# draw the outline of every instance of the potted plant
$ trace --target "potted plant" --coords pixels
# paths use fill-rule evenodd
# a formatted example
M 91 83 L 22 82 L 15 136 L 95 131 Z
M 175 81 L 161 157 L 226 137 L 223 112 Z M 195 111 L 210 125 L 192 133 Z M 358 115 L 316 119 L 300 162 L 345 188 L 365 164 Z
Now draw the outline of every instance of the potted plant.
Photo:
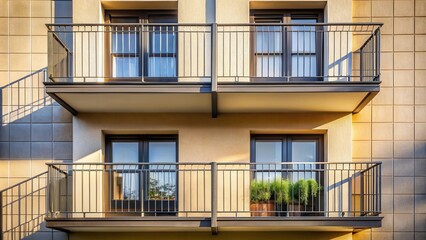
M 311 208 L 315 198 L 316 198 L 319 191 L 319 186 L 316 180 L 312 179 L 304 180 L 306 179 L 301 179 L 293 184 L 291 192 L 292 192 L 292 198 L 289 210 L 292 211 L 292 216 L 300 216 L 303 209 L 306 209 L 309 205 Z
M 270 185 L 268 181 L 254 179 L 251 182 L 250 187 L 250 191 L 251 201 L 250 208 L 251 216 L 273 216 L 275 213 L 275 205 L 271 198 L 271 194 Z
M 278 178 L 273 181 L 272 182 L 270 187 L 271 189 L 272 198 L 274 199 L 275 203 L 275 207 L 279 216 L 280 214 L 281 216 L 280 212 L 285 212 L 286 209 L 291 200 L 291 191 L 292 185 L 290 181 L 286 179 Z

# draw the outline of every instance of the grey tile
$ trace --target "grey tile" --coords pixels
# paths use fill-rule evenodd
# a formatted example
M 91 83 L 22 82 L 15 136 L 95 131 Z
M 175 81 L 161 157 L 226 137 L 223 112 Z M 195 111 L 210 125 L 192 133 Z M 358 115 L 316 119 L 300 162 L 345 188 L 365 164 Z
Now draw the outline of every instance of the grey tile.
M 382 177 L 382 194 L 393 194 L 393 180 L 395 180 L 391 177 Z
M 72 124 L 70 123 L 57 123 L 53 124 L 53 141 L 72 141 Z
M 394 239 L 408 240 L 412 240 L 416 239 L 414 237 L 414 232 L 410 232 L 412 231 L 408 232 L 394 232 Z
M 30 157 L 30 142 L 10 142 L 10 159 L 29 159 Z
M 426 158 L 426 141 L 416 141 L 415 144 L 415 157 L 416 159 L 421 158 Z
M 422 213 L 426 214 L 426 195 L 416 195 L 415 198 L 415 213 Z
M 0 127 L 0 141 L 7 141 L 11 140 L 9 138 L 10 125 L 9 124 L 5 125 L 1 124 Z
M 31 129 L 31 140 L 34 141 L 52 141 L 52 124 L 32 124 Z
M 382 195 L 382 200 L 381 205 L 383 214 L 384 213 L 393 213 L 394 209 L 393 210 L 394 202 L 393 195 Z
M 31 133 L 30 128 L 31 130 L 31 125 L 29 124 L 10 124 L 10 141 L 30 141 Z
M 377 160 L 382 162 L 382 166 L 381 168 L 382 172 L 382 176 L 393 176 L 393 159 L 379 159 Z
M 426 231 L 426 214 L 415 214 L 415 227 L 416 231 Z
M 394 159 L 394 176 L 404 176 L 402 177 L 414 176 L 414 159 Z
M 53 155 L 53 146 L 52 142 L 32 142 L 31 145 L 31 158 L 34 159 L 40 159 L 47 160 L 52 159 Z
M 53 239 L 58 240 L 68 240 L 68 233 L 59 231 L 54 231 L 53 234 Z
M 394 193 L 397 194 L 413 194 L 414 192 L 414 178 L 412 177 L 395 177 L 394 180 Z
M 412 214 L 394 214 L 394 231 L 413 231 L 414 229 L 414 215 Z
M 394 212 L 397 213 L 414 213 L 414 196 L 410 195 L 395 195 L 394 198 Z
M 415 176 L 426 176 L 426 159 L 415 159 Z
M 53 106 L 53 122 L 58 123 L 71 123 L 72 121 L 72 114 L 70 113 L 65 109 L 61 106 Z
M 55 17 L 72 17 L 72 2 L 70 1 L 57 1 L 59 2 L 55 2 Z
M 31 114 L 31 119 L 32 123 L 48 123 L 52 122 L 52 117 L 53 107 L 51 106 L 46 106 L 37 110 Z
M 426 177 L 416 177 L 415 182 L 415 193 L 418 194 L 426 194 Z
M 72 143 L 70 142 L 54 142 L 53 157 L 55 159 L 72 159 Z
M 8 159 L 10 158 L 9 153 L 10 143 L 8 142 L 0 142 L 0 159 Z
M 426 232 L 415 232 L 415 238 L 416 240 L 420 240 L 424 239 L 422 240 L 426 239 Z

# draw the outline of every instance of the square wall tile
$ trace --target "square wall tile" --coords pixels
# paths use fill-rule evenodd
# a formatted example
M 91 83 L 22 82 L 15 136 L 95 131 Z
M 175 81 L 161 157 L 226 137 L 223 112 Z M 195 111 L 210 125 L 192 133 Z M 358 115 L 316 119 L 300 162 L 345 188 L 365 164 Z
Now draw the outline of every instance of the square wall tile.
M 412 87 L 395 87 L 394 90 L 394 104 L 401 105 L 410 105 L 414 104 L 414 88 Z
M 415 158 L 419 159 L 423 159 L 426 158 L 426 141 L 416 141 L 415 144 Z
M 394 141 L 394 157 L 397 158 L 414 158 L 414 141 Z
M 373 158 L 392 158 L 393 156 L 393 146 L 392 141 L 372 141 L 372 154 Z
M 418 177 L 416 176 L 421 176 L 426 177 L 426 159 L 416 159 L 414 160 L 415 164 L 415 176 Z
M 394 139 L 398 141 L 404 140 L 406 141 L 410 141 L 414 140 L 414 123 L 395 123 L 393 124 L 394 134 Z
M 394 231 L 413 231 L 414 229 L 414 218 L 413 214 L 394 214 Z
M 412 177 L 394 177 L 394 193 L 397 194 L 408 194 L 406 195 L 414 194 L 414 178 Z
M 394 213 L 414 213 L 414 196 L 412 195 L 395 195 L 394 198 Z
M 10 130 L 10 141 L 30 141 L 31 131 L 31 125 L 29 124 L 9 124 Z
M 53 136 L 52 129 L 52 124 L 32 124 L 31 127 L 31 140 L 34 141 L 52 141 L 53 138 L 51 137 Z
M 414 0 L 408 0 L 403 1 L 399 0 L 395 0 L 397 1 L 394 1 L 394 16 L 399 16 L 403 17 L 406 16 L 406 17 L 410 16 L 414 16 Z
M 394 159 L 394 174 L 395 176 L 408 177 L 413 177 L 415 168 L 414 167 L 414 159 Z
M 29 159 L 30 157 L 30 142 L 10 142 L 10 159 L 17 159 L 15 160 L 22 159 Z

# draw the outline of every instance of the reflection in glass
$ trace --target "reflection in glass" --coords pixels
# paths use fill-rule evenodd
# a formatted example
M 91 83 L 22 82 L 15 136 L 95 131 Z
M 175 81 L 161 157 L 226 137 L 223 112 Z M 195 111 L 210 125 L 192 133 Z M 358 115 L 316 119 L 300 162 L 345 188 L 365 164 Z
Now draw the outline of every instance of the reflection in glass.
M 298 162 L 315 163 L 317 158 L 317 147 L 315 141 L 293 141 L 292 144 L 292 162 Z M 297 169 L 302 171 L 293 174 L 293 181 L 296 181 L 300 179 L 307 179 L 316 178 L 316 174 L 311 170 L 315 169 L 315 164 L 301 164 L 297 165 Z
M 282 42 L 282 31 L 280 26 L 257 26 L 256 29 L 256 46 L 255 50 L 256 60 L 256 69 L 257 77 L 282 77 L 282 59 L 283 55 Z
M 149 181 L 149 199 L 154 200 L 172 200 L 176 199 L 176 166 L 172 163 L 176 162 L 176 142 L 149 142 L 149 162 L 154 164 L 150 166 Z M 170 163 L 172 164 L 155 164 L 156 163 Z
M 262 170 L 277 170 L 281 168 L 281 166 L 276 164 L 260 164 L 263 163 L 282 163 L 282 156 L 283 152 L 282 145 L 282 141 L 256 141 L 255 158 L 256 163 L 261 163 L 256 165 L 256 173 L 255 177 L 258 179 L 267 180 L 271 180 L 281 176 L 279 173 L 273 172 L 262 172 Z
M 139 200 L 139 180 L 138 165 L 114 165 L 113 168 L 113 200 Z M 138 163 L 139 159 L 139 146 L 138 142 L 112 142 L 112 162 L 117 164 L 134 163 Z
M 177 42 L 175 30 L 175 26 L 153 26 L 150 30 L 150 44 L 148 64 L 148 76 L 153 77 L 176 77 L 176 60 Z
M 112 36 L 111 52 L 113 60 L 113 77 L 139 77 L 139 46 L 140 42 L 139 37 L 139 30 L 133 27 L 117 27 L 113 33 Z
M 291 31 L 291 44 L 292 42 L 291 51 L 291 77 L 312 77 L 317 76 L 316 49 L 316 37 L 315 26 L 292 26 Z M 292 19 L 291 22 L 298 24 L 313 24 L 318 21 L 315 19 Z

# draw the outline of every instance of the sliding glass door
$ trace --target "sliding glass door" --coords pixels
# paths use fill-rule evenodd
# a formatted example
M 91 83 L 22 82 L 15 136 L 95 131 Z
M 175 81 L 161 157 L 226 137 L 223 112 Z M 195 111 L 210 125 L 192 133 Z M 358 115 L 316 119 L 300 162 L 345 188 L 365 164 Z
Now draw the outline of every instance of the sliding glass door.
M 112 162 L 109 186 L 111 199 L 110 208 L 111 212 L 131 212 L 138 213 L 142 212 L 146 215 L 154 215 L 175 214 L 177 207 L 177 170 L 176 166 L 177 158 L 177 136 L 108 136 L 106 141 L 107 147 L 107 161 Z

